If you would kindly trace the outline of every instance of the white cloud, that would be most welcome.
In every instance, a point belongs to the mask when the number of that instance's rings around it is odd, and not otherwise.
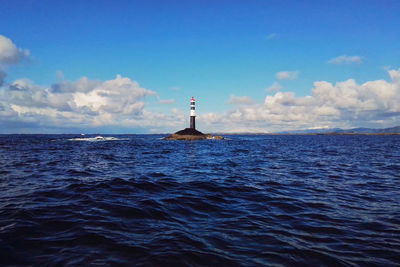
[[[335,58],[330,59],[328,62],[328,63],[333,64],[362,64],[363,62],[363,58],[358,56],[352,56],[342,55]]]
[[[122,127],[128,129],[139,128],[157,130],[164,132],[183,127],[187,124],[187,114],[175,108],[167,112],[153,112],[145,101],[146,96],[158,97],[154,92],[141,87],[138,83],[119,75],[114,79],[107,81],[94,81],[84,77],[74,82],[66,81],[60,82],[50,87],[39,86],[27,79],[17,80],[10,85],[3,86],[0,92],[0,122],[3,132],[7,125],[14,123],[43,129],[51,127],[89,129],[96,127]],[[381,80],[369,81],[359,85],[352,79],[334,84],[324,81],[316,81],[309,96],[299,97],[293,92],[275,92],[271,95],[267,95],[263,103],[257,103],[247,96],[230,95],[229,102],[234,105],[233,109],[221,114],[213,113],[199,114],[199,118],[208,130],[230,132],[238,131],[247,132],[271,132],[310,128],[332,128],[336,127],[347,128],[360,126],[371,127],[389,127],[398,124],[400,117],[400,69],[388,71],[390,81]]]
[[[61,72],[57,73],[61,80],[49,87],[37,85],[28,79],[19,79],[9,84],[4,82],[6,75],[4,71],[10,64],[16,64],[29,55],[29,51],[17,48],[10,39],[0,35],[0,132],[10,132],[9,127],[16,129],[50,129],[59,128],[61,133],[73,129],[91,129],[102,127],[133,129],[138,128],[162,131],[179,128],[187,124],[188,117],[186,113],[174,108],[165,112],[155,112],[151,109],[160,110],[160,105],[151,107],[146,101],[147,96],[155,97],[159,104],[174,104],[174,99],[160,100],[155,92],[141,87],[137,82],[119,75],[114,79],[106,81],[93,80],[83,77],[76,81],[65,81]],[[229,102],[234,105],[233,109],[223,114],[209,113],[199,115],[199,119],[213,131],[239,131],[270,132],[305,128],[336,127],[348,128],[354,126],[376,127],[397,125],[400,120],[400,69],[396,70],[388,70],[390,81],[378,80],[358,84],[352,79],[334,84],[324,81],[316,81],[309,96],[299,97],[293,92],[281,92],[282,87],[276,82],[266,89],[266,92],[273,92],[273,95],[267,95],[263,103],[257,103],[247,96],[230,95]],[[295,80],[298,76],[300,71],[282,71],[275,75],[280,80]],[[335,64],[362,62],[360,58],[343,56]]]
[[[59,81],[50,87],[40,86],[28,79],[19,79],[9,84],[4,83],[6,74],[3,70],[13,64],[17,64],[22,60],[29,57],[29,51],[18,48],[9,38],[0,35],[0,132],[8,132],[15,128],[17,132],[22,129],[39,129],[37,132],[46,132],[40,129],[60,129],[60,132],[66,132],[61,129],[89,129],[95,127],[120,127],[128,129],[138,128],[166,129],[172,127],[176,127],[185,123],[185,119],[179,109],[164,113],[154,112],[146,104],[145,100],[146,96],[156,96],[155,92],[141,87],[137,82],[119,75],[114,79],[106,81],[91,80],[84,76],[76,81],[64,81],[64,74],[60,71],[55,72]],[[165,104],[174,104],[174,99],[169,99],[158,102]],[[177,87],[171,89],[179,91]]]
[[[279,91],[284,88],[279,84],[280,83],[274,82],[270,87],[265,89],[265,92],[274,92]]]
[[[89,129],[95,127],[111,126],[129,128],[157,128],[161,129],[184,124],[185,120],[177,109],[169,113],[163,114],[146,109],[145,96],[156,96],[155,92],[141,87],[136,81],[118,75],[115,79],[104,81],[94,81],[84,77],[75,82],[67,81],[60,82],[48,87],[38,86],[28,79],[20,79],[7,86],[3,86],[0,92],[0,125],[6,130],[4,126],[17,121],[20,125],[29,124],[33,127],[49,128],[53,127],[62,128],[72,128]],[[171,105],[174,100],[167,100]]]
[[[207,114],[207,122],[210,127],[214,127],[219,131],[232,131],[232,129],[257,129],[264,132],[290,130],[321,127],[329,128],[340,127],[345,128],[361,126],[372,127],[389,127],[397,124],[400,119],[400,70],[389,70],[390,81],[379,80],[358,84],[352,79],[334,84],[324,81],[315,82],[310,96],[297,97],[294,92],[277,92],[273,95],[267,95],[263,104],[240,105],[222,115],[211,113]]]
[[[8,66],[19,63],[22,59],[30,58],[29,57],[29,50],[24,50],[16,47],[14,43],[8,38],[2,35],[0,35],[0,88],[4,83],[7,75],[5,71],[8,67]]]
[[[272,96],[267,96],[265,99],[265,105],[269,105],[272,106],[276,104],[286,105],[290,105],[294,104],[295,100],[295,93],[291,92],[279,92]]]
[[[399,84],[400,82],[400,70],[399,72],[400,68],[399,70],[389,70],[388,72],[391,79],[397,84]]]
[[[246,96],[238,97],[240,96],[231,95],[229,101],[230,104],[234,104],[245,105],[252,104],[254,103],[252,99],[250,97]]]
[[[175,108],[165,112],[156,112],[145,102],[146,96],[158,97],[153,91],[143,88],[136,82],[118,75],[115,79],[104,81],[96,81],[83,77],[74,82],[68,81],[59,82],[49,87],[38,86],[28,79],[19,79],[10,84],[2,87],[0,91],[0,125],[3,132],[7,130],[8,125],[23,125],[45,129],[57,127],[61,129],[90,129],[96,127],[106,127],[131,129],[138,128],[164,132],[183,127],[187,124],[187,114]],[[223,114],[212,113],[199,114],[199,118],[209,131],[271,132],[310,128],[331,128],[338,127],[347,128],[361,126],[369,127],[394,126],[400,119],[400,69],[387,71],[391,81],[379,80],[358,84],[352,79],[334,84],[324,81],[316,81],[309,96],[299,97],[293,92],[275,92],[271,95],[267,95],[263,103],[257,103],[247,96],[230,95],[229,102],[235,107]],[[159,100],[158,104],[163,102],[172,104],[173,100]]]
[[[294,80],[298,78],[299,72],[300,71],[281,71],[276,74],[276,78],[279,80]]]
[[[276,33],[272,33],[268,35],[267,38],[268,39],[274,39],[278,36],[277,35]]]
[[[30,50],[24,50],[16,47],[14,43],[8,38],[2,35],[0,35],[0,68],[4,68],[8,65],[15,64],[17,64],[21,59],[29,57],[30,52],[28,51]]]

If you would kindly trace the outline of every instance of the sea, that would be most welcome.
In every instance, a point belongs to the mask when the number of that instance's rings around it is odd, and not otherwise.
[[[0,135],[0,266],[400,266],[400,136],[346,135],[226,135],[224,140],[176,141],[161,140],[166,135],[85,135]]]

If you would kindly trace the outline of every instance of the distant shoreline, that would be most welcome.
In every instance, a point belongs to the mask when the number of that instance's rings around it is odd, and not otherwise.
[[[400,135],[400,133],[216,133],[214,134],[223,135]]]

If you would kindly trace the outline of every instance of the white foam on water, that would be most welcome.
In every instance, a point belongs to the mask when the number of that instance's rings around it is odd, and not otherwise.
[[[72,138],[67,140],[72,141],[86,141],[91,142],[108,141],[115,141],[128,140],[128,138],[122,138],[110,137],[96,136],[96,137],[78,138]]]

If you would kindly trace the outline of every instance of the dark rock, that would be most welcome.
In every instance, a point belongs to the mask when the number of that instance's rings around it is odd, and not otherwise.
[[[197,130],[192,128],[186,128],[183,130],[179,131],[174,134],[178,135],[204,135],[204,134]]]
[[[171,135],[164,138],[164,140],[190,140],[188,141],[195,140],[215,139],[216,139],[220,140],[224,138],[221,136],[213,136],[210,134],[204,134],[199,131],[195,129],[190,128],[186,128],[186,129],[179,131]]]
[[[173,134],[169,136],[164,138],[166,140],[186,140],[190,141],[195,140],[203,140],[207,139],[207,136],[205,135],[185,135]]]

